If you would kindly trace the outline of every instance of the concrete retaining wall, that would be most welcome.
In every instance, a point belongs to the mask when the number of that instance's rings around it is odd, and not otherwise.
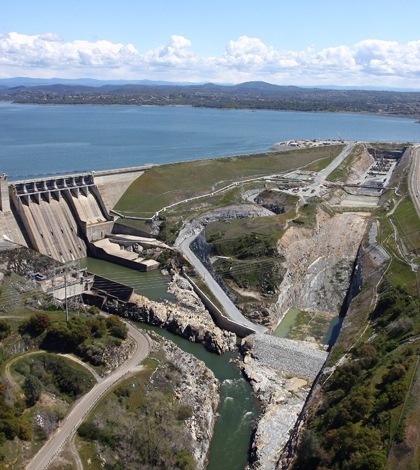
[[[220,328],[233,332],[240,337],[245,337],[251,334],[256,333],[256,331],[244,325],[242,325],[224,316],[222,313],[213,303],[206,295],[195,283],[191,278],[184,274],[185,278],[190,282],[193,287],[195,292],[200,298],[205,306],[212,316],[213,319],[217,326]]]
[[[116,222],[115,222],[112,230],[112,234],[121,234],[137,236],[149,238],[153,238],[153,236],[149,233],[143,231],[139,229],[132,227]]]
[[[106,237],[106,236],[111,235],[114,223],[111,220],[106,222],[99,223],[92,225],[86,225],[85,229],[86,231],[86,236],[89,242],[100,240]]]
[[[92,290],[101,293],[103,292],[106,296],[109,295],[123,302],[130,302],[133,296],[134,292],[134,288],[106,278],[96,275],[95,274]]]
[[[150,270],[146,265],[124,258],[107,253],[104,249],[96,246],[92,243],[88,242],[89,251],[93,257],[101,259],[120,265],[139,271],[146,272]]]

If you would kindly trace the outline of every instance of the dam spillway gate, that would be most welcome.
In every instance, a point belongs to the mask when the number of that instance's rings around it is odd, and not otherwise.
[[[109,216],[99,191],[95,183],[93,174],[89,173],[66,177],[38,179],[29,181],[20,181],[10,185],[9,189],[11,201],[24,228],[27,241],[37,251],[61,262],[76,260],[87,256],[89,242],[103,238],[111,233],[113,222],[113,217]]]

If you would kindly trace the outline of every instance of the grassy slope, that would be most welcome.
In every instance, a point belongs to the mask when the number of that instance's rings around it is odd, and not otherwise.
[[[128,215],[145,216],[151,216],[156,211],[170,204],[186,198],[197,196],[211,191],[212,186],[216,189],[223,187],[233,181],[239,181],[243,178],[250,178],[284,171],[308,165],[316,160],[338,155],[342,148],[341,145],[326,147],[285,152],[272,152],[189,162],[183,162],[158,166],[146,172],[131,185],[116,206],[116,210]]]

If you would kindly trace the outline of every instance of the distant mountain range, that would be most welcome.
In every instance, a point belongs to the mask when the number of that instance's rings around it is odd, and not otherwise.
[[[64,79],[58,78],[44,79],[24,77],[17,77],[13,78],[0,79],[0,88],[32,87],[58,85],[79,86],[94,87],[96,88],[108,85],[119,86],[131,85],[144,86],[196,86],[205,85],[205,82],[198,83],[196,82],[174,82],[145,80],[101,80],[88,78],[72,79]],[[326,85],[318,86],[301,86],[295,88],[300,88],[340,90],[370,90],[383,91],[406,92],[419,92],[420,88],[416,89],[412,88],[379,87],[369,86],[348,86]],[[273,91],[280,88],[289,88],[289,86],[283,86],[271,84],[263,82],[249,82],[238,85],[232,84],[215,84],[215,86],[231,87],[244,86],[257,91],[258,87],[254,88],[255,84],[262,84]]]

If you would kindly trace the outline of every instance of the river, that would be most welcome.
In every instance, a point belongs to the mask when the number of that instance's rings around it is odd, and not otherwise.
[[[21,179],[68,173],[136,166],[151,163],[158,164],[267,151],[276,142],[293,139],[338,139],[338,132],[344,140],[382,141],[420,141],[420,126],[411,119],[339,113],[311,113],[275,111],[223,110],[182,107],[92,106],[46,106],[13,104],[8,102],[0,102],[0,171],[8,174],[11,181]]]
[[[227,353],[220,355],[208,352],[201,344],[191,343],[187,340],[165,330],[140,323],[136,324],[146,330],[152,330],[177,344],[180,348],[201,360],[212,370],[221,385],[221,404],[218,410],[220,416],[216,423],[214,437],[211,444],[209,463],[207,470],[243,470],[247,462],[253,424],[259,413],[258,405],[252,394],[252,389],[248,382],[230,361],[235,357],[235,353]],[[151,300],[160,301],[164,299],[174,300],[173,295],[166,292],[169,277],[161,275],[160,270],[148,272],[140,272],[105,261],[92,258],[79,259],[80,268],[86,268],[91,272],[130,286],[134,288],[135,293],[146,296]]]
[[[221,385],[221,404],[218,410],[220,416],[216,423],[214,435],[210,448],[209,464],[206,470],[243,470],[248,460],[248,456],[251,440],[251,435],[253,424],[259,413],[258,405],[252,394],[252,389],[249,383],[229,360],[235,357],[235,353],[227,353],[220,355],[208,352],[201,344],[192,343],[187,340],[160,328],[138,323],[140,327],[146,330],[152,330],[172,341],[185,351],[204,361],[207,367],[212,370]]]

